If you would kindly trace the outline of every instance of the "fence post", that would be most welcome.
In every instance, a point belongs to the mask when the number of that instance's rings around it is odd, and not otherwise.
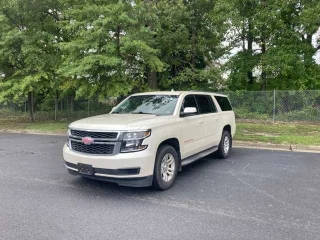
[[[275,97],[276,93],[274,88],[273,93],[273,123],[275,123],[275,111],[276,109],[275,110],[276,100],[276,95]]]
[[[88,113],[87,113],[89,117],[90,113],[90,100],[88,98],[88,110],[87,108]]]

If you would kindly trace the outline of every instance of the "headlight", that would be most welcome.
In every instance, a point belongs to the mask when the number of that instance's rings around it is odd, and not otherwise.
[[[123,135],[123,140],[121,146],[121,152],[125,153],[126,152],[132,152],[145,150],[148,146],[149,145],[143,145],[143,140],[151,135],[151,131],[150,129],[145,131],[131,132],[125,132]]]
[[[68,127],[67,134],[66,144],[70,149],[69,139],[70,134],[71,136],[71,132],[69,128]]]

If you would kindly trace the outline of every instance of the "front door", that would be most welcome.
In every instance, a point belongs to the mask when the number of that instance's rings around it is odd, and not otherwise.
[[[196,100],[194,95],[186,95],[181,107],[180,113],[183,113],[185,107],[193,107],[197,109],[197,112],[193,114],[183,116],[182,114],[180,117],[180,122],[179,126],[181,143],[180,145],[181,157],[184,158],[188,157],[201,151],[201,144],[202,140],[203,126],[204,122],[202,118],[199,114],[199,110],[197,105]]]

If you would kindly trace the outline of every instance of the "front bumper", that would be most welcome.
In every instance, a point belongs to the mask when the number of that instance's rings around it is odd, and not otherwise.
[[[114,155],[93,155],[80,153],[72,151],[66,144],[63,149],[63,156],[65,161],[65,165],[69,172],[73,174],[82,175],[79,173],[78,164],[86,164],[92,166],[93,170],[92,175],[83,175],[83,176],[88,178],[116,183],[120,185],[126,186],[143,187],[152,185],[154,163],[155,157],[151,151],[145,150],[140,152],[128,153],[122,153]]]
[[[110,182],[118,184],[119,186],[138,187],[147,187],[151,186],[153,181],[153,177],[151,174],[151,176],[132,178],[115,178],[102,176],[92,175],[84,175],[79,173],[78,170],[72,170],[67,167],[70,174],[75,175],[80,175],[87,178],[100,181]]]

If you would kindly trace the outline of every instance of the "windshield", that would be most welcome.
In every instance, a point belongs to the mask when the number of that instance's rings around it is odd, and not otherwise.
[[[127,99],[115,108],[112,112],[112,114],[142,114],[165,115],[172,115],[174,111],[178,99],[178,95],[135,95],[137,96],[132,96]]]

